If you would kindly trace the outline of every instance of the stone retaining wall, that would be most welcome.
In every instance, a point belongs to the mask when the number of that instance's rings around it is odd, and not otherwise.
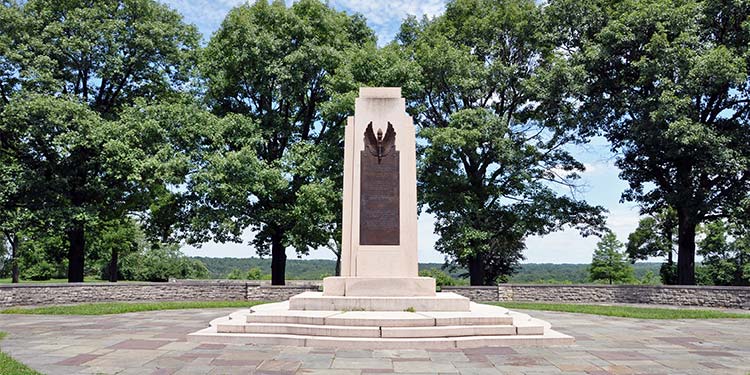
[[[671,286],[606,285],[557,285],[535,284],[503,284],[495,288],[487,289],[476,289],[479,287],[444,287],[445,291],[452,291],[479,301],[530,301],[576,303],[610,303],[633,304],[651,304],[685,306],[697,306],[744,309],[750,309],[750,287]]]
[[[286,286],[274,286],[254,281],[181,280],[167,283],[145,283],[137,282],[68,284],[0,284],[0,307],[31,305],[69,304],[87,302],[135,301],[234,300],[259,300],[274,301],[285,300],[292,296],[305,291],[317,291],[320,287],[320,281],[301,282],[295,281]],[[750,287],[649,286],[609,285],[556,285],[534,284],[503,284],[496,287],[444,287],[443,290],[458,293],[476,301],[536,301],[574,303],[612,303],[649,304],[750,309]]]
[[[58,284],[22,284],[18,285],[0,284],[0,307],[31,305],[46,305],[94,302],[130,301],[175,301],[242,300],[285,300],[292,295],[311,290],[318,290],[318,285],[297,285],[286,287],[263,285],[257,282],[235,281],[183,281],[161,283],[131,282],[107,283]]]

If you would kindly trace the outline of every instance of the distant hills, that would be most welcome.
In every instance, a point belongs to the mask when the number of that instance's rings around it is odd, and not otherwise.
[[[512,277],[510,282],[515,283],[586,283],[588,278],[588,264],[568,264],[530,263],[523,264],[519,272]],[[212,278],[226,278],[232,270],[236,269],[244,273],[253,268],[259,268],[264,275],[269,275],[271,271],[270,266],[270,259],[252,258],[226,258],[192,257],[204,263],[208,269]],[[288,259],[286,267],[287,280],[315,280],[335,274],[335,261],[320,259]],[[640,280],[650,270],[658,280],[660,263],[638,263],[634,265],[636,277]],[[443,263],[419,263],[420,270],[429,269],[443,269]],[[464,273],[463,269],[450,272],[443,270],[458,279]]]

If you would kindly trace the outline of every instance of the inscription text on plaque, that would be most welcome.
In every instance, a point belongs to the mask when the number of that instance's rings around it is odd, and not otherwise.
[[[365,149],[360,152],[361,162],[360,185],[360,245],[400,245],[399,196],[399,152],[395,150],[395,134],[392,125],[388,122],[388,129],[384,138],[381,129],[375,137],[371,122],[365,133]]]

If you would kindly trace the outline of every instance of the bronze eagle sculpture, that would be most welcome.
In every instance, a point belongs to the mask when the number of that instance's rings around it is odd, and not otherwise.
[[[387,156],[393,151],[395,150],[395,138],[396,134],[392,124],[388,122],[388,126],[384,137],[382,129],[378,129],[376,136],[373,130],[373,123],[369,122],[365,131],[365,146],[373,156],[378,157],[378,164],[380,164],[382,159]]]

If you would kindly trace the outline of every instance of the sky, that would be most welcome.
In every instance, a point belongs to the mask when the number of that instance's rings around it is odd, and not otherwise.
[[[617,235],[619,240],[625,242],[629,233],[636,228],[639,216],[637,206],[632,203],[620,203],[620,196],[628,184],[618,177],[619,170],[614,166],[614,157],[604,139],[595,139],[590,143],[572,150],[575,157],[588,168],[582,175],[577,197],[585,199],[590,204],[603,206],[609,211],[607,222],[610,229]],[[329,4],[337,9],[351,14],[360,13],[366,17],[368,25],[377,33],[379,45],[387,44],[395,35],[403,19],[409,15],[426,15],[430,17],[440,15],[445,9],[445,0],[410,0],[388,1],[362,0],[329,0]],[[594,237],[583,238],[576,230],[570,229],[540,237],[527,238],[527,249],[524,253],[527,263],[589,263],[598,238]],[[186,22],[195,24],[203,35],[205,41],[215,32],[230,9],[246,2],[243,0],[162,0],[167,4],[181,13]],[[257,256],[253,248],[246,243],[208,243],[199,248],[186,246],[182,249],[187,255],[217,257],[246,257]],[[436,237],[433,232],[434,217],[423,213],[419,218],[419,262],[444,262],[444,256],[433,249]],[[305,258],[332,259],[333,255],[330,250],[320,249],[313,252]],[[297,257],[291,248],[287,253],[290,258]],[[252,233],[246,232],[244,238],[252,238]]]

